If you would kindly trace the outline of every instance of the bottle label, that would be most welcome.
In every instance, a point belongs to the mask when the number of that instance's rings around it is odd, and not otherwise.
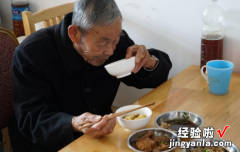
[[[22,21],[22,12],[25,11],[30,11],[30,10],[29,6],[25,7],[19,8],[12,7],[12,18],[13,20]]]

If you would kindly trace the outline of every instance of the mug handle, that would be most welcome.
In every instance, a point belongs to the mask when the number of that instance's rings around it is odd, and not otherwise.
[[[208,77],[205,73],[204,75],[203,69],[207,66],[206,65],[201,68],[201,73],[205,80],[208,82]]]

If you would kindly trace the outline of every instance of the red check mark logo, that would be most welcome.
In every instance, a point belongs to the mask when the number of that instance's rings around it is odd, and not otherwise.
[[[221,139],[225,133],[227,129],[227,128],[231,127],[227,125],[227,127],[226,125],[222,133],[221,132],[220,128],[218,131],[217,129],[217,131]]]

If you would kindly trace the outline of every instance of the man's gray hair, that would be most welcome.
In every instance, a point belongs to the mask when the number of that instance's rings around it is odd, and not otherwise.
[[[119,17],[122,19],[122,16],[120,11],[117,5],[114,0],[77,0],[74,6],[72,22],[72,25],[74,25],[78,26],[83,35],[94,26],[96,25],[100,26],[104,26],[113,24]]]

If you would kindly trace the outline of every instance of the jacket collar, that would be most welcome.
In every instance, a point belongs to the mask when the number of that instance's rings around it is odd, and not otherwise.
[[[68,13],[64,18],[56,27],[54,31],[56,43],[57,44],[58,52],[59,52],[64,64],[66,72],[70,75],[84,67],[86,64],[86,63],[82,56],[74,49],[73,44],[71,40],[68,35],[68,26],[71,25],[72,19],[72,14],[74,13]]]

